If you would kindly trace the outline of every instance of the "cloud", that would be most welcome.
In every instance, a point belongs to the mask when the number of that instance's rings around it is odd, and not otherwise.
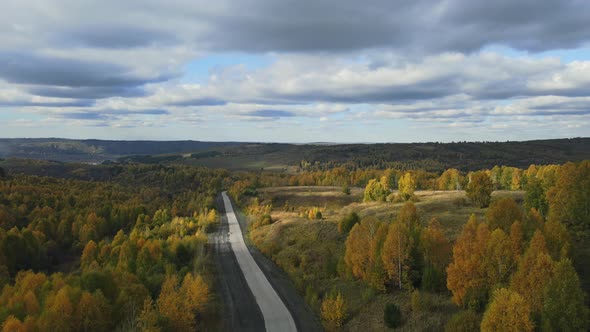
[[[256,110],[258,111],[253,111],[248,113],[249,116],[260,117],[276,118],[287,117],[293,117],[298,115],[292,112],[280,110]]]
[[[587,25],[590,2],[581,0],[515,1],[424,0],[408,1],[373,0],[361,3],[352,0],[328,1],[219,0],[214,2],[174,0],[165,2],[137,0],[57,3],[53,0],[13,2],[0,15],[0,107],[11,112],[30,112],[77,124],[129,128],[133,126],[162,126],[169,122],[192,124],[229,119],[236,122],[253,121],[269,128],[296,121],[308,124],[319,119],[327,128],[346,120],[349,124],[373,126],[404,120],[424,126],[429,122],[455,128],[464,128],[463,124],[501,130],[491,124],[517,117],[516,126],[534,123],[543,128],[541,119],[551,119],[554,126],[584,130],[587,126],[576,127],[575,121],[587,123],[590,85],[590,61],[585,61],[574,50],[590,45],[590,30]],[[236,64],[210,64],[219,54],[245,54],[263,57],[267,63],[251,65],[236,55]],[[540,52],[571,50],[569,56],[580,60],[567,62]],[[192,63],[208,67],[210,75],[195,82]]]

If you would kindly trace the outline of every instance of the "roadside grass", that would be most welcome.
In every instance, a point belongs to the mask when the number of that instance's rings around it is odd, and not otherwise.
[[[373,289],[365,283],[347,276],[343,258],[345,247],[346,235],[339,234],[337,227],[338,222],[345,214],[355,211],[362,217],[371,215],[387,222],[392,221],[404,203],[374,202],[362,203],[362,188],[353,188],[350,196],[343,194],[340,187],[277,187],[259,189],[259,198],[262,204],[273,203],[272,219],[276,222],[250,231],[249,236],[253,244],[264,254],[272,260],[289,275],[297,289],[314,311],[319,315],[322,299],[331,292],[341,292],[348,306],[348,317],[342,330],[347,331],[387,331],[383,321],[383,311],[386,303],[396,303],[402,311],[404,325],[396,331],[441,331],[448,320],[458,309],[452,304],[448,293],[431,294],[432,308],[423,312],[412,312],[410,304],[410,295],[406,292],[383,293]],[[462,191],[418,191],[416,204],[423,226],[433,217],[437,217],[447,236],[453,241],[472,213],[483,218],[487,209],[480,209],[471,205]],[[322,220],[309,220],[300,216],[297,211],[313,207],[321,207],[323,216]],[[523,192],[495,192],[492,198],[510,196],[522,202]],[[285,211],[286,202],[293,210]]]

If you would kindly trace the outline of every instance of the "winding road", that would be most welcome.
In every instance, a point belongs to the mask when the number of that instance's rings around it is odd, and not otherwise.
[[[229,228],[229,243],[248,287],[255,299],[262,314],[266,331],[272,332],[277,331],[284,332],[297,331],[295,323],[291,314],[252,256],[245,243],[241,229],[235,214],[230,200],[225,191],[222,194],[225,211]]]

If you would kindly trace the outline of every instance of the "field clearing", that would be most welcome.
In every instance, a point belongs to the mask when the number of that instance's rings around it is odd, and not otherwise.
[[[293,222],[298,220],[302,221],[307,220],[299,216],[299,212],[314,207],[318,207],[322,210],[323,220],[329,222],[337,222],[345,215],[354,211],[362,217],[373,216],[384,221],[389,221],[393,220],[404,203],[376,202],[362,202],[364,188],[350,188],[351,195],[344,194],[341,187],[297,186],[299,187],[275,187],[259,189],[259,197],[262,204],[273,204],[272,216],[274,220]],[[446,235],[454,240],[472,213],[480,218],[484,218],[486,210],[471,205],[465,195],[465,191],[436,191],[426,190],[414,192],[417,198],[415,203],[423,225],[426,226],[432,218],[437,218],[443,227]],[[510,197],[519,203],[523,201],[524,191],[495,191],[492,195],[492,200],[501,197]]]

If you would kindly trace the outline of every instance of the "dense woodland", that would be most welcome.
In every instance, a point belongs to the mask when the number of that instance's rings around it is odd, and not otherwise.
[[[273,202],[261,202],[257,196],[260,188],[287,186],[338,186],[346,196],[353,187],[364,187],[363,201],[378,204],[403,204],[398,213],[388,220],[349,214],[338,223],[339,234],[329,250],[304,260],[297,258],[291,268],[274,259],[286,271],[306,270],[292,275],[295,284],[330,329],[342,325],[346,319],[346,298],[336,291],[321,293],[315,291],[306,273],[329,280],[355,280],[380,293],[411,293],[412,306],[427,308],[430,294],[450,297],[459,310],[447,323],[448,331],[471,330],[495,331],[509,325],[523,331],[583,330],[588,327],[587,293],[590,232],[590,162],[521,167],[500,166],[467,172],[452,167],[440,172],[399,168],[386,169],[334,167],[324,171],[311,168],[294,174],[261,171],[235,172],[178,165],[107,164],[103,165],[66,164],[40,161],[9,160],[0,171],[0,325],[6,331],[108,331],[113,330],[166,331],[217,327],[214,281],[216,273],[207,248],[207,234],[219,220],[213,200],[225,188],[252,218],[251,231],[272,225]],[[446,237],[437,218],[425,221],[416,209],[416,190],[465,191],[474,208],[487,208],[485,218],[469,217],[456,240]],[[403,323],[397,306],[387,306],[383,315],[387,326],[396,327]],[[510,198],[490,199],[494,190],[524,190],[523,204]],[[321,206],[297,212],[309,220],[323,220]],[[276,247],[263,247],[254,239],[262,252],[275,259]],[[286,201],[283,210],[293,212]]]
[[[221,188],[225,172],[194,168],[165,168],[150,166],[123,167],[111,181],[88,181],[14,174],[0,180],[0,318],[4,331],[48,331],[175,330],[186,331],[206,323],[211,309],[210,289],[213,276],[207,252],[207,233],[218,221],[218,215],[212,208],[213,200]]]

